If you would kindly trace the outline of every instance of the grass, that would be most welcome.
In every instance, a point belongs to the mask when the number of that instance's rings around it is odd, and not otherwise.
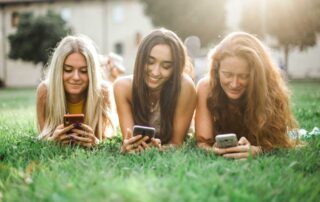
[[[320,137],[315,137],[307,140],[309,145],[299,149],[285,150],[278,150],[255,159],[245,161],[229,160],[218,157],[197,148],[193,138],[189,138],[186,143],[181,149],[162,152],[151,150],[135,155],[124,155],[119,153],[120,137],[108,141],[96,148],[88,150],[76,147],[75,148],[65,147],[37,140],[35,125],[35,89],[7,89],[0,91],[0,201],[129,201],[252,201],[318,201],[320,194]],[[315,126],[320,127],[320,82],[296,82],[291,84],[293,109],[301,127],[309,131]]]

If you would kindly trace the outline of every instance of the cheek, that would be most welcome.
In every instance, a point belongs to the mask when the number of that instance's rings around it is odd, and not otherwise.
[[[173,72],[173,69],[168,69],[170,70],[163,70],[163,73],[162,74],[164,78],[168,79],[172,76]]]
[[[88,74],[85,74],[85,76],[84,74],[82,78],[84,82],[88,85],[89,81],[89,77]]]
[[[70,77],[70,73],[64,72],[62,76],[63,81],[67,81]]]

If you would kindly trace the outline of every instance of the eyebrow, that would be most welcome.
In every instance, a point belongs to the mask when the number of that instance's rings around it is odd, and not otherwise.
[[[69,67],[74,68],[74,66],[66,64],[62,65],[65,67]],[[83,66],[79,67],[80,69],[84,68],[88,68],[88,66]]]
[[[156,58],[150,55],[149,54],[148,59],[151,59],[156,60]],[[170,64],[174,62],[172,61],[166,60],[168,61],[163,61],[163,63],[170,63]]]

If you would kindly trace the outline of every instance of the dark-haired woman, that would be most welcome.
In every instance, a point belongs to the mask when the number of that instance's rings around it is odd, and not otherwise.
[[[118,79],[114,84],[114,92],[120,126],[123,138],[123,143],[121,149],[122,152],[133,153],[131,152],[142,151],[153,146],[162,149],[162,145],[170,145],[177,146],[182,144],[189,128],[196,104],[196,94],[194,85],[192,80],[184,71],[185,67],[189,64],[184,45],[176,34],[169,30],[161,28],[153,31],[143,39],[139,47],[136,58],[133,75]],[[140,125],[154,127],[156,130],[155,138],[152,138],[150,144],[147,136],[143,137],[141,135],[133,136],[132,129],[134,125]]]

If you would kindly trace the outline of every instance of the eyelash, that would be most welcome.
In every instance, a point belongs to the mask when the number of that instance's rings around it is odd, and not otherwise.
[[[69,73],[70,73],[74,70],[65,69],[64,68],[64,72]],[[85,74],[87,74],[87,70],[80,70],[80,73]]]

